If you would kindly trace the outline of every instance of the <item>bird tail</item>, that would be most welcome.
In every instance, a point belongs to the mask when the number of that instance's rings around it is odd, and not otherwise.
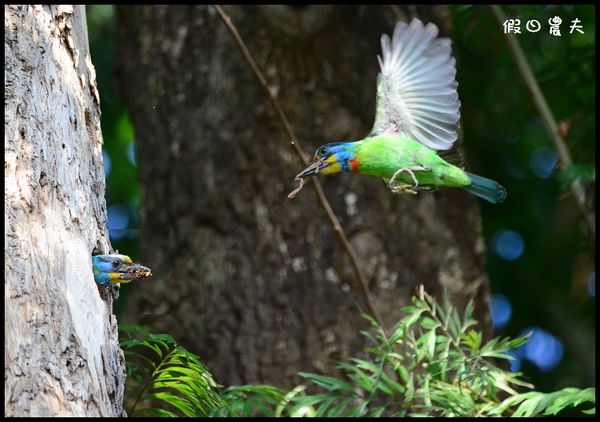
[[[466,191],[487,201],[495,204],[503,202],[506,199],[507,195],[506,189],[495,181],[467,172],[467,174],[471,180],[471,184],[462,188],[466,190]]]

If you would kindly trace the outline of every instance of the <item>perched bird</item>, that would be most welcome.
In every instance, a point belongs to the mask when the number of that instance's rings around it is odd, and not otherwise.
[[[133,280],[151,276],[152,274],[150,269],[141,265],[134,263],[127,255],[113,254],[107,255],[97,255],[92,257],[93,261],[93,271],[95,280],[97,284],[103,287],[110,284],[114,285],[122,283],[128,283]]]
[[[381,71],[377,80],[377,101],[375,121],[371,132],[365,139],[351,142],[331,142],[318,148],[312,161],[296,178],[302,184],[288,196],[294,196],[301,188],[305,178],[319,173],[330,174],[341,172],[352,172],[381,177],[393,193],[415,193],[419,191],[434,190],[440,187],[459,187],[492,203],[504,202],[507,194],[505,189],[495,181],[463,171],[457,163],[451,163],[449,151],[458,137],[457,131],[460,117],[460,103],[457,90],[455,59],[451,55],[451,41],[446,38],[437,38],[438,28],[432,23],[425,25],[418,19],[413,19],[410,25],[399,21],[391,39],[384,33],[381,38],[382,56],[378,56]]]

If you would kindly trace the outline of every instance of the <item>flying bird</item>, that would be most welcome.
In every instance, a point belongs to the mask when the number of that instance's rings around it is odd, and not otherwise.
[[[103,287],[123,283],[128,283],[133,280],[148,277],[152,275],[151,270],[148,268],[132,262],[131,258],[125,255],[115,254],[97,255],[92,257],[93,263],[93,271],[95,280],[97,284]]]
[[[305,178],[321,173],[326,175],[341,172],[350,172],[381,177],[393,193],[412,193],[435,190],[439,187],[457,187],[492,203],[501,203],[507,198],[506,190],[495,181],[464,171],[457,162],[451,163],[449,151],[457,139],[460,114],[460,103],[457,90],[455,59],[451,55],[451,41],[446,38],[438,38],[438,27],[432,23],[425,25],[417,18],[409,24],[398,22],[391,38],[384,33],[381,38],[382,55],[378,57],[380,72],[377,79],[377,93],[375,121],[370,133],[366,138],[356,141],[327,143],[317,149],[313,159],[295,178],[300,181],[300,186],[288,195],[292,197],[301,189]]]

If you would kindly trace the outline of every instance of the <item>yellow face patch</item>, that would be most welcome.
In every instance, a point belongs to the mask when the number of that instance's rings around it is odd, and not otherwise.
[[[337,161],[334,154],[325,161],[330,165],[327,168],[323,169],[320,173],[327,175],[328,174],[332,174],[337,173],[341,171],[341,167],[340,165]]]
[[[108,273],[108,275],[110,278],[110,283],[113,285],[123,282],[120,278],[121,275],[118,273],[111,272],[113,273]]]

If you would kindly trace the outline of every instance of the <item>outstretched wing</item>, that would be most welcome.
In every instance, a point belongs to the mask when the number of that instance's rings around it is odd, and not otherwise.
[[[430,148],[437,150],[448,150],[457,139],[457,132],[460,115],[460,104],[457,91],[455,60],[451,55],[451,41],[446,38],[437,38],[438,28],[430,22],[425,27],[420,20],[414,19],[409,25],[400,21],[396,26],[391,40],[385,33],[381,36],[382,56],[378,56],[381,71],[378,76],[376,117],[370,136],[386,133],[400,133]]]

